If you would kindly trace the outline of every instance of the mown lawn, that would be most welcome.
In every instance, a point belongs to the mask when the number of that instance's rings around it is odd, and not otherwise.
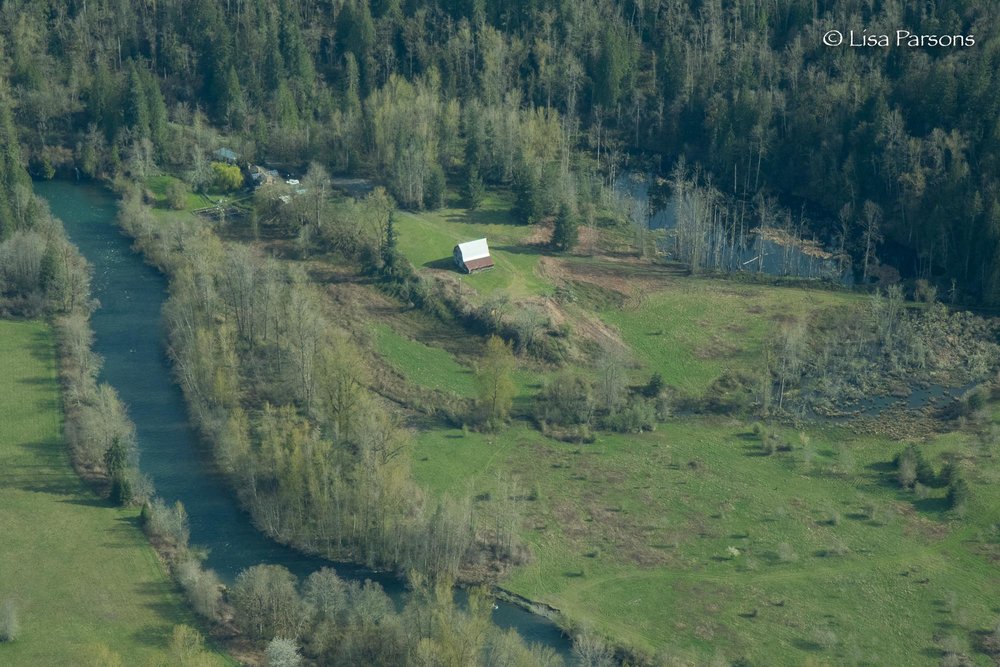
[[[508,197],[494,193],[490,195],[479,209],[472,211],[467,209],[446,207],[439,210],[417,213],[397,212],[396,223],[400,250],[417,269],[436,269],[455,272],[466,284],[485,296],[504,289],[512,298],[541,294],[550,289],[550,285],[535,273],[541,250],[524,242],[534,229],[517,223],[509,213],[511,203]],[[487,238],[495,264],[494,268],[471,275],[460,274],[455,270],[452,258],[453,247],[458,243],[483,237]]]
[[[0,321],[0,472],[0,599],[13,598],[19,611],[22,632],[15,642],[0,645],[0,665],[79,665],[98,643],[106,646],[131,665],[166,664],[166,647],[174,624],[195,623],[138,526],[138,509],[117,509],[90,493],[71,469],[61,433],[61,411],[51,330],[45,323]],[[220,655],[219,664],[228,664]]]
[[[833,427],[782,433],[794,450],[762,457],[747,426],[726,420],[684,419],[643,435],[600,435],[594,444],[578,446],[552,441],[521,425],[499,434],[464,434],[456,429],[422,433],[413,458],[416,479],[435,493],[496,494],[497,474],[513,475],[529,500],[521,500],[522,534],[535,555],[502,585],[563,610],[574,624],[588,626],[648,653],[666,652],[693,664],[706,664],[719,655],[729,660],[745,655],[754,664],[939,664],[944,646],[955,645],[979,664],[990,664],[975,648],[979,634],[993,628],[1000,614],[996,607],[997,573],[987,554],[1000,555],[998,473],[995,458],[966,435],[943,436],[927,446],[928,455],[939,467],[945,450],[968,456],[974,498],[967,517],[959,520],[946,511],[945,488],[929,489],[923,498],[896,489],[886,464],[903,445]],[[492,499],[476,503],[487,516]]]

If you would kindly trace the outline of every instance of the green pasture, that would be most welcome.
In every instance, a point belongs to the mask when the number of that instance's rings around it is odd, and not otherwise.
[[[485,296],[504,289],[513,297],[538,295],[548,290],[550,286],[535,273],[541,249],[524,243],[534,229],[516,222],[510,214],[510,203],[505,196],[491,194],[480,209],[447,208],[419,213],[398,212],[395,218],[400,250],[417,269],[435,269],[454,272],[466,284]],[[454,267],[452,253],[456,243],[487,237],[495,266],[491,269],[471,275],[459,274]]]
[[[594,444],[578,446],[552,441],[523,426],[492,435],[443,430],[421,433],[414,454],[414,475],[433,494],[495,494],[498,474],[514,477],[527,500],[521,500],[522,536],[530,545],[534,558],[501,584],[515,592],[560,608],[573,625],[590,627],[648,654],[671,654],[693,664],[705,664],[717,656],[749,658],[753,664],[938,664],[944,644],[958,646],[978,663],[989,664],[975,649],[977,638],[996,624],[996,569],[988,557],[999,555],[1000,477],[990,452],[968,435],[943,436],[926,447],[929,458],[939,467],[945,451],[966,457],[974,496],[968,515],[960,520],[946,510],[944,487],[919,494],[897,490],[887,464],[902,445],[832,427],[781,434],[793,450],[763,457],[746,425],[727,420],[689,419],[661,426],[656,432],[639,435],[600,435]],[[476,503],[487,517],[492,499]]]
[[[804,318],[819,310],[849,303],[859,297],[849,293],[743,284],[719,280],[679,277],[668,279],[651,291],[629,299],[620,307],[603,308],[599,313],[602,319],[616,328],[641,365],[645,376],[660,371],[666,383],[689,395],[700,395],[726,369],[754,372],[761,368],[763,343],[767,337],[779,333],[783,324],[797,317]]]
[[[100,643],[121,656],[128,665],[166,665],[166,649],[174,624],[196,624],[138,526],[138,508],[118,509],[95,496],[72,471],[61,432],[62,420],[52,332],[46,323],[0,321],[0,476],[0,599],[13,599],[20,615],[21,635],[13,642],[0,645],[0,665],[76,665]]]

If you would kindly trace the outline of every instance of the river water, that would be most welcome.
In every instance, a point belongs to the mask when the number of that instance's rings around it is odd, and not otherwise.
[[[189,514],[191,544],[209,550],[205,566],[214,570],[229,584],[241,570],[262,563],[282,565],[301,578],[322,567],[333,567],[342,578],[377,581],[398,604],[406,592],[402,580],[391,574],[374,572],[363,567],[309,556],[268,539],[252,525],[249,515],[242,510],[213,465],[209,452],[189,423],[182,391],[173,381],[160,310],[167,297],[167,279],[131,250],[131,241],[116,227],[117,202],[111,193],[97,185],[52,181],[35,183],[35,191],[47,201],[54,215],[62,220],[70,239],[93,266],[92,294],[101,303],[90,320],[95,334],[94,350],[104,359],[100,380],[114,387],[125,404],[136,427],[141,470],[152,479],[158,495],[170,504],[180,499]],[[493,619],[498,626],[516,629],[525,640],[542,643],[566,657],[569,653],[569,642],[554,623],[510,604],[498,602]]]

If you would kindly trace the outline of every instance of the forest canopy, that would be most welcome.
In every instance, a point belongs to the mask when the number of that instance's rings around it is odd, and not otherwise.
[[[632,1],[336,0],[168,0],[152,3],[88,0],[25,2],[6,2],[0,16],[0,77],[6,82],[0,113],[0,133],[8,136],[11,109],[33,173],[144,174],[157,165],[188,170],[207,163],[197,128],[211,124],[231,134],[249,156],[297,166],[316,160],[337,173],[369,173],[384,181],[402,206],[439,206],[444,179],[512,185],[539,192],[524,217],[552,216],[587,187],[587,175],[613,180],[624,164],[645,157],[664,175],[679,156],[701,167],[719,192],[757,208],[763,223],[770,197],[781,203],[804,234],[851,256],[856,275],[867,278],[876,257],[908,277],[930,279],[965,300],[994,305],[1000,300],[1000,224],[997,3],[955,0],[915,5],[891,2]],[[974,35],[974,45],[962,47],[829,47],[822,40],[829,30],[892,34],[899,28],[920,35]],[[7,165],[17,157],[6,148],[0,162],[5,188],[13,186]]]

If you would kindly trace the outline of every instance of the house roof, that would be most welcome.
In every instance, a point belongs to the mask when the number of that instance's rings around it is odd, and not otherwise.
[[[212,154],[219,158],[232,161],[237,160],[238,156],[235,152],[228,148],[219,148]]]
[[[467,264],[471,261],[483,258],[489,258],[490,254],[486,238],[479,239],[458,244],[457,248],[463,262]]]
[[[466,270],[470,273],[477,270],[493,267],[495,265],[492,259],[489,256],[471,260],[465,260],[464,263]]]

